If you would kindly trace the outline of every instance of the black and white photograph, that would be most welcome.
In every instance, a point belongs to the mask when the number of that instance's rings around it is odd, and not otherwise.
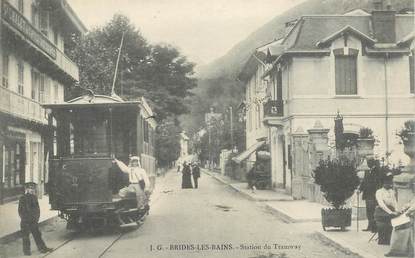
[[[415,257],[415,0],[0,0],[0,258],[28,257],[73,258],[343,258]]]

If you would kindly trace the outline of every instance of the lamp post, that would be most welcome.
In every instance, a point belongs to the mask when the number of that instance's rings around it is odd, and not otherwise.
[[[369,166],[368,168],[366,157],[365,159],[364,157],[361,163],[357,168],[357,175],[359,178],[360,182],[359,186],[361,184],[363,179],[366,172],[370,170]],[[357,193],[357,209],[356,219],[357,231],[359,231],[359,218],[360,200],[360,192],[359,190],[355,193]]]

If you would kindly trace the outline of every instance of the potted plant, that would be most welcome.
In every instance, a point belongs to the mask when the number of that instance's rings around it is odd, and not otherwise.
[[[404,125],[401,129],[397,134],[401,139],[404,145],[404,151],[411,159],[409,166],[415,166],[415,120],[409,120],[404,123]]]
[[[364,157],[364,156],[373,155],[373,152],[375,140],[373,134],[373,130],[367,127],[362,127],[359,132],[359,136],[357,140],[357,148],[359,156]]]
[[[351,219],[352,209],[344,206],[346,202],[353,194],[359,184],[359,179],[354,162],[344,159],[338,159],[332,160],[328,159],[326,160],[322,160],[313,172],[313,177],[316,184],[320,186],[320,189],[328,203],[329,203],[333,206],[329,208],[323,208],[321,212],[322,216],[322,225],[324,230],[328,227],[339,227],[344,231],[346,227],[351,226]]]

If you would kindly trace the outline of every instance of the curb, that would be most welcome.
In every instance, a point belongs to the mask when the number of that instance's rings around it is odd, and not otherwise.
[[[263,202],[282,201],[294,201],[289,199],[285,199],[271,198],[272,199],[264,198],[259,198],[261,197],[256,198],[244,191],[243,191],[237,187],[223,179],[215,175],[210,172],[205,171],[204,173],[210,176],[224,184],[227,185],[237,192],[239,193],[249,200],[259,202]]]
[[[0,244],[7,244],[20,238],[21,238],[21,231],[19,230],[16,231],[8,234],[1,237],[0,238]],[[38,223],[40,229],[50,224],[56,219],[59,217],[57,215],[53,217],[51,217],[43,221]]]
[[[334,240],[323,232],[318,231],[314,231],[314,235],[315,233],[322,241],[326,241],[337,248],[349,253],[365,258],[378,258],[378,257],[373,255],[354,247],[353,246],[348,244],[347,241],[339,240]]]
[[[308,219],[296,219],[277,209],[268,204],[265,205],[265,206],[267,210],[268,210],[273,214],[280,218],[282,220],[287,223],[299,223],[316,222],[320,222],[321,220],[320,218]]]

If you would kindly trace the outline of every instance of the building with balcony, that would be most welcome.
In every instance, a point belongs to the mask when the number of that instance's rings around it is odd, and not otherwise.
[[[0,7],[0,58],[0,168],[0,203],[15,199],[22,191],[24,181],[33,181],[38,183],[40,196],[44,192],[47,169],[46,159],[51,153],[47,146],[45,135],[49,131],[47,115],[41,105],[43,103],[63,102],[65,89],[79,80],[79,73],[77,65],[66,56],[65,50],[74,34],[80,35],[86,32],[85,27],[65,0],[1,0]]]
[[[377,140],[374,152],[380,156],[388,156],[391,163],[406,162],[407,158],[396,134],[406,120],[415,119],[414,46],[414,13],[398,13],[389,8],[371,11],[357,10],[341,15],[306,15],[293,22],[287,23],[287,32],[284,37],[257,49],[245,66],[239,77],[246,85],[247,112],[247,140],[250,144],[265,136],[270,149],[273,186],[291,192],[292,187],[302,187],[312,179],[311,175],[297,175],[291,164],[293,136],[297,133],[305,133],[317,123],[329,131],[329,141],[334,143],[334,118],[338,110],[344,116],[344,131],[351,134],[358,134],[361,127],[371,127]],[[266,85],[266,90],[261,90],[262,85]],[[256,99],[265,99],[261,104]],[[261,129],[260,121],[266,129]],[[265,112],[261,114],[262,105]]]

